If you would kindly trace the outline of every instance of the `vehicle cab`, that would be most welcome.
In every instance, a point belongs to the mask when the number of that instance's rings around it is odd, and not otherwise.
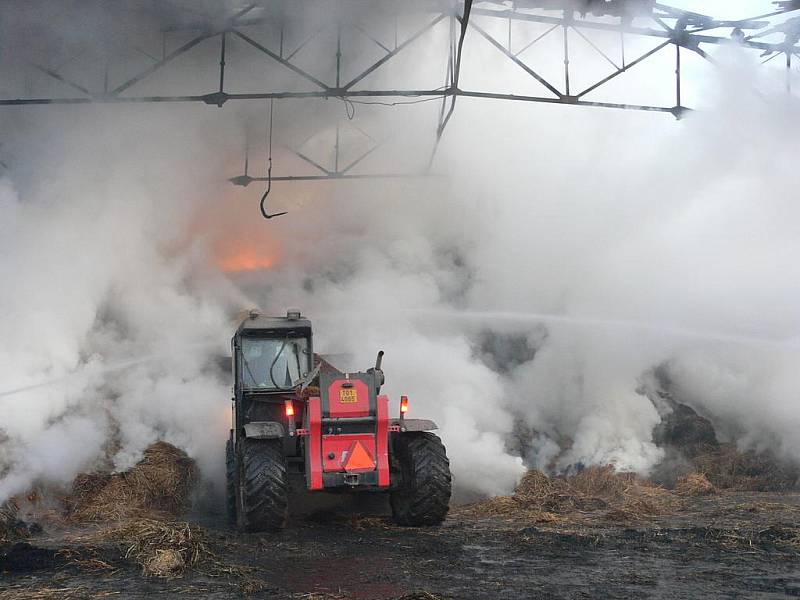
[[[310,320],[302,317],[299,310],[288,310],[286,317],[265,316],[256,311],[251,311],[248,317],[241,323],[232,340],[232,362],[234,386],[234,428],[239,434],[246,423],[256,421],[283,421],[286,398],[293,397],[296,386],[306,379],[313,368],[312,326]]]

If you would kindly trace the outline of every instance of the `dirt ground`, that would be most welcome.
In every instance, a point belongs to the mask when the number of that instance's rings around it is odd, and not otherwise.
[[[96,525],[67,526],[42,521],[44,529],[19,542],[0,547],[0,598],[73,598],[230,597],[327,599],[550,598],[780,598],[800,595],[800,494],[722,492],[716,495],[687,498],[670,513],[622,522],[612,521],[602,510],[578,512],[556,522],[531,522],[521,518],[487,517],[468,507],[454,508],[443,527],[415,529],[395,527],[386,517],[325,513],[294,519],[289,528],[278,534],[239,535],[227,528],[218,514],[191,519],[203,532],[207,553],[214,563],[200,564],[173,578],[145,576],[125,545],[96,535],[103,527]]]

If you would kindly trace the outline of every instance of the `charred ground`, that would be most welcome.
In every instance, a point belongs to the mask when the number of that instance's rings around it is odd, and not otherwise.
[[[664,393],[653,401],[667,404],[660,428],[653,434],[667,455],[655,478],[646,479],[608,467],[573,468],[567,476],[551,477],[530,469],[512,495],[453,507],[442,527],[401,528],[363,502],[337,510],[314,510],[293,518],[286,530],[275,534],[237,534],[226,525],[221,509],[198,502],[186,513],[198,477],[193,463],[182,451],[162,442],[149,447],[140,463],[126,473],[80,475],[68,495],[58,499],[34,492],[0,512],[0,599],[180,596],[216,598],[232,597],[329,599],[548,598],[779,598],[800,595],[800,494],[797,490],[797,468],[769,453],[740,452],[733,443],[719,443],[711,422]]]
[[[70,598],[176,596],[221,598],[233,595],[272,598],[346,599],[353,598],[697,598],[777,598],[800,594],[800,494],[720,490],[690,481],[670,491],[629,474],[616,474],[609,468],[589,468],[572,477],[552,479],[532,470],[512,496],[454,508],[442,527],[406,528],[393,525],[389,518],[355,513],[321,512],[295,520],[279,534],[236,534],[223,524],[221,515],[197,515],[185,521],[166,511],[132,512],[117,521],[101,523],[51,512],[38,515],[43,531],[20,526],[7,534],[0,555],[0,598]]]
[[[296,522],[279,535],[239,535],[211,523],[204,527],[171,521],[136,521],[112,533],[87,526],[52,527],[6,548],[2,558],[4,598],[97,597],[116,595],[140,599],[156,594],[213,597],[240,595],[268,598],[518,598],[747,597],[776,598],[800,594],[800,530],[797,526],[800,495],[750,492],[730,492],[687,499],[669,513],[617,521],[610,519],[606,507],[537,518],[478,510],[474,506],[455,510],[442,527],[425,529],[400,528],[381,517],[322,515]],[[149,526],[156,531],[149,534],[179,552],[186,546],[188,558],[196,551],[198,560],[171,574],[148,572],[139,561],[147,561],[147,542],[135,542]]]

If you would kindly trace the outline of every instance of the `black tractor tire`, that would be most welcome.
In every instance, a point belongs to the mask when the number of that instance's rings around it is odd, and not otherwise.
[[[236,525],[236,464],[232,436],[226,441],[226,515],[229,525]]]
[[[401,486],[390,494],[390,502],[394,519],[399,525],[412,526],[438,525],[443,522],[448,512],[451,493],[451,474],[445,448],[438,436],[428,432],[415,432],[396,435],[393,446],[396,461],[400,469]]]
[[[237,526],[240,531],[247,532],[273,531],[282,529],[285,525],[288,514],[288,488],[286,462],[283,450],[282,440],[265,440],[245,439],[241,444],[241,452],[239,464],[236,508]]]

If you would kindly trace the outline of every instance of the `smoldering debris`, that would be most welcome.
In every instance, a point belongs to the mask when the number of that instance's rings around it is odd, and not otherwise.
[[[770,492],[781,492],[797,490],[800,483],[800,465],[793,460],[777,456],[772,450],[739,449],[734,442],[717,443],[697,442],[695,434],[709,426],[709,421],[698,415],[689,407],[680,404],[679,409],[665,419],[666,427],[677,436],[664,446],[665,458],[655,466],[650,476],[652,480],[667,487],[684,490],[707,487],[705,483],[701,484],[700,477],[711,487],[726,490]]]
[[[498,497],[467,506],[454,507],[443,527],[407,528],[388,524],[387,519],[368,518],[298,522],[279,535],[242,535],[229,530],[210,529],[153,511],[152,515],[139,514],[111,524],[67,521],[56,546],[36,546],[35,536],[27,546],[17,546],[12,556],[12,585],[25,597],[19,584],[31,569],[51,569],[63,582],[101,592],[109,585],[209,595],[273,593],[281,597],[353,598],[363,596],[363,565],[387,560],[400,566],[388,575],[403,582],[393,594],[380,582],[370,598],[445,598],[451,596],[422,592],[397,596],[401,589],[414,590],[422,583],[464,597],[464,582],[478,590],[473,552],[490,554],[489,567],[526,556],[540,564],[544,558],[566,572],[577,564],[576,555],[594,560],[612,549],[631,555],[685,560],[687,552],[706,560],[709,553],[760,567],[777,556],[792,562],[800,552],[800,531],[795,524],[800,511],[798,494],[755,494],[725,490],[709,494],[702,474],[687,479],[688,488],[669,490],[630,472],[618,472],[609,465],[588,467],[564,476],[549,476],[535,469],[526,473],[512,496]],[[116,475],[78,478],[81,490],[105,489]],[[335,582],[319,589],[319,572],[329,573],[331,561],[336,561]],[[309,569],[295,570],[300,556]],[[453,583],[452,570],[458,569],[458,584]],[[181,458],[180,452],[164,449],[165,453]],[[182,461],[183,468],[192,470],[193,464]],[[35,588],[50,582],[41,577]],[[351,586],[358,586],[361,594],[352,593]],[[435,572],[438,580],[425,579]],[[474,597],[495,597],[484,593]]]
[[[171,516],[181,516],[189,507],[192,490],[198,478],[198,471],[195,463],[185,452],[166,442],[156,442],[146,449],[141,460],[129,470],[113,474],[101,473],[79,474],[74,481],[72,491],[65,499],[65,505],[70,519],[76,521],[99,521],[118,520],[126,517],[157,514]]]
[[[800,481],[800,464],[791,458],[778,456],[773,449],[740,449],[734,441],[721,442],[712,418],[700,414],[692,407],[677,398],[665,366],[662,365],[643,376],[643,381],[638,391],[649,398],[661,416],[660,423],[653,429],[653,441],[666,452],[664,459],[654,467],[651,478],[659,483],[684,490],[698,492],[704,488],[710,490],[701,477],[713,488],[747,491],[777,492],[796,490]]]
[[[0,567],[16,574],[36,569],[45,569],[68,566],[83,570],[111,570],[130,563],[137,565],[145,576],[169,579],[183,576],[188,570],[199,570],[212,576],[241,575],[246,570],[223,563],[211,548],[209,533],[197,524],[177,520],[189,507],[193,489],[198,477],[197,465],[185,452],[165,442],[156,442],[146,449],[141,460],[129,470],[117,473],[83,473],[75,478],[70,494],[62,498],[65,510],[60,515],[53,510],[42,516],[56,530],[66,530],[70,545],[55,550],[22,542],[10,546],[0,557]],[[4,510],[0,515],[0,542],[29,536],[32,528],[16,518],[13,512]]]
[[[0,512],[0,543],[6,542],[11,537],[14,535],[16,519],[12,512],[9,508],[3,508]]]
[[[718,493],[717,489],[708,479],[703,473],[689,473],[689,474],[678,478],[675,488],[675,492],[680,495],[689,496],[711,495]]]
[[[719,448],[693,457],[692,462],[696,470],[702,473],[715,485],[724,489],[733,489],[743,491],[757,491],[764,492],[797,490],[800,479],[800,467],[793,461],[776,456],[772,450],[759,451],[754,450],[740,451],[734,443],[724,443]]]
[[[19,510],[13,499],[4,505],[0,510],[0,545],[26,538],[41,531],[40,525],[34,522],[28,522],[19,518]]]
[[[718,449],[720,445],[717,439],[716,432],[710,420],[700,415],[692,408],[684,404],[673,402],[671,412],[664,416],[654,430],[653,435],[654,442],[662,448],[679,448],[683,454],[690,458],[702,453]]]
[[[17,542],[0,552],[0,572],[12,572],[17,574],[40,570],[51,569],[56,567],[66,562],[52,549],[44,548],[33,545],[27,542]]]
[[[19,507],[13,498],[4,504],[0,511],[0,572],[24,573],[38,570],[54,568],[66,562],[53,550],[36,546],[27,541],[31,537],[42,532],[42,528],[38,523],[26,522],[19,518]]]
[[[572,475],[551,477],[536,469],[529,470],[523,477],[512,496],[502,496],[456,508],[456,514],[491,517],[526,518],[536,522],[555,523],[573,520],[581,513],[591,513],[613,520],[632,520],[661,513],[672,505],[672,496],[667,490],[630,472],[616,472],[612,465],[588,467]]]
[[[144,575],[164,578],[172,578],[182,576],[188,568],[201,569],[213,574],[232,573],[232,568],[221,564],[209,546],[209,536],[203,528],[187,522],[141,518],[131,520],[120,526],[104,531],[96,537],[101,541],[110,541],[119,545],[123,553],[125,559],[132,560],[139,565]]]
[[[596,478],[598,474],[605,474],[607,483],[630,477],[630,481],[647,482],[649,486],[661,486],[681,496],[710,495],[722,490],[770,492],[797,491],[800,484],[800,464],[791,458],[779,455],[771,449],[740,448],[735,442],[722,440],[716,428],[721,421],[714,415],[704,415],[688,404],[677,399],[663,366],[647,372],[641,378],[638,393],[648,398],[659,414],[659,420],[652,430],[652,441],[664,457],[650,468],[645,480],[632,474],[614,474],[613,478],[603,469],[587,468],[582,464],[565,463],[562,457],[569,456],[574,441],[566,437],[555,439],[528,425],[522,417],[517,418],[506,442],[507,451],[523,458],[529,469],[512,496],[516,499],[532,490],[534,498],[541,490],[536,486],[559,490],[568,484],[572,491],[566,496],[575,508],[587,500],[587,495],[577,485],[581,480]],[[542,471],[559,475],[577,474],[576,478],[548,477]],[[590,489],[589,498],[606,498],[607,493],[596,494]]]
[[[62,539],[63,546],[37,545],[27,542],[17,542],[0,551],[0,570],[17,575],[37,570],[69,568],[83,572],[114,571],[134,564],[145,577],[172,579],[185,576],[191,570],[212,577],[233,576],[240,577],[249,572],[248,568],[230,564],[221,558],[219,545],[214,543],[213,536],[201,526],[183,521],[148,518],[129,518],[116,525],[96,528],[73,530]]]
[[[686,504],[692,498],[715,495],[724,492],[786,492],[798,489],[799,465],[787,459],[779,459],[772,451],[739,450],[734,443],[720,443],[712,421],[661,391],[655,401],[663,418],[654,431],[654,439],[665,452],[665,457],[647,478],[632,472],[618,472],[613,465],[584,467],[579,464],[565,474],[550,476],[533,467],[527,471],[511,496],[501,496],[455,509],[467,514],[489,517],[525,518],[537,523],[556,523],[583,520],[582,513],[612,521],[631,522],[669,512]]]
[[[198,525],[174,519],[183,515],[190,506],[193,489],[198,479],[198,470],[195,462],[185,452],[166,442],[160,441],[151,445],[144,451],[142,459],[129,470],[118,473],[80,473],[74,480],[71,493],[64,499],[67,522],[115,523],[95,532],[82,542],[91,545],[112,544],[118,548],[124,560],[132,561],[140,567],[144,575],[162,578],[180,577],[189,569],[201,569],[215,575],[232,573],[234,569],[218,561],[210,548],[208,533]]]
[[[632,472],[618,472],[613,465],[583,467],[579,465],[567,474],[549,476],[539,469],[530,469],[524,474],[512,495],[497,497],[456,508],[453,514],[487,518],[521,519],[528,522],[549,524],[555,526],[603,521],[632,523],[694,507],[702,498],[747,492],[790,492],[798,489],[798,465],[769,451],[739,450],[734,443],[719,443],[712,421],[700,415],[692,408],[664,396],[671,408],[664,412],[654,436],[667,452],[665,460],[655,468],[653,476],[646,478]],[[731,509],[742,513],[751,510],[741,505],[736,505]]]

